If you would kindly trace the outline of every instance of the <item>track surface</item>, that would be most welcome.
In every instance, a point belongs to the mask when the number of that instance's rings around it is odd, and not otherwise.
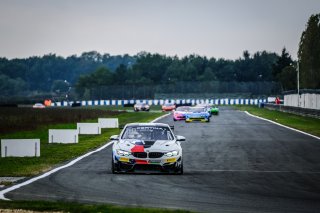
[[[110,173],[111,146],[80,161],[74,165],[35,182],[6,194],[6,197],[15,200],[27,199],[32,200],[57,200],[115,204],[152,207],[174,208],[205,212],[320,212],[320,140],[293,131],[256,118],[251,117],[242,112],[225,108],[220,110],[220,115],[213,117],[210,123],[195,123],[173,122],[171,116],[165,118],[160,121],[175,125],[175,133],[186,137],[187,141],[182,144],[183,148],[184,166],[185,174],[181,176],[177,175],[139,175],[133,174],[115,175]]]

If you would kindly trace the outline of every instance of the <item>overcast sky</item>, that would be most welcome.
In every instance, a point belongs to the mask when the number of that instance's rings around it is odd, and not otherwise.
[[[171,56],[176,55],[180,57],[194,53],[202,56],[231,59],[239,58],[246,49],[251,53],[264,50],[280,53],[284,45],[295,59],[296,58],[300,37],[311,14],[320,13],[320,0],[86,0],[0,0],[0,57],[15,58],[23,58],[31,56],[41,56],[45,54],[54,53],[61,56],[78,55],[85,51],[95,50],[101,53],[120,54],[128,54],[132,55],[142,51],[165,54]]]

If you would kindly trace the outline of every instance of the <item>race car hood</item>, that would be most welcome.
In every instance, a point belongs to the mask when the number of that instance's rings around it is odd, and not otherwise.
[[[126,140],[121,140],[115,144],[117,149],[120,149],[124,151],[133,152],[143,152],[147,151],[156,152],[167,152],[180,149],[180,147],[174,140],[170,141],[166,140],[148,141],[139,140],[135,139],[124,139]]]
[[[176,111],[173,113],[178,114],[184,115],[189,114],[193,112],[183,111]]]
[[[187,114],[188,117],[193,118],[204,117],[208,116],[208,113],[204,112],[197,113],[195,112],[193,113]]]

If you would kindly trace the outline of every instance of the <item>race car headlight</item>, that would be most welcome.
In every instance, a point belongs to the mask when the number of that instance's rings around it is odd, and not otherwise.
[[[129,156],[131,153],[127,151],[120,150],[116,150],[117,154],[120,156]]]
[[[177,151],[172,151],[167,153],[164,155],[168,157],[176,156],[180,153]]]

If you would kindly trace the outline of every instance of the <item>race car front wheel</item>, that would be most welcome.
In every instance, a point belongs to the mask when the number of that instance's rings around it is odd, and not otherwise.
[[[177,176],[178,175],[182,175],[183,173],[183,163],[182,161],[180,166],[176,171]]]
[[[115,174],[115,167],[113,159],[112,158],[111,164],[111,168],[112,174]]]
[[[112,174],[114,174],[118,173],[119,170],[118,169],[117,165],[115,165],[113,156],[112,155],[111,168]]]

